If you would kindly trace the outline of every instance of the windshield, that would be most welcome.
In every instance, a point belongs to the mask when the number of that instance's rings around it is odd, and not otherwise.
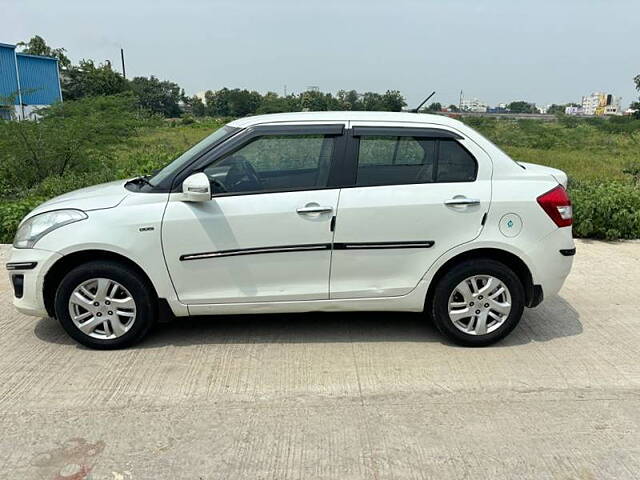
[[[195,145],[178,157],[165,167],[148,179],[152,186],[156,186],[168,179],[171,178],[193,159],[210,148],[214,146],[235,133],[239,129],[228,126],[224,126],[219,129]]]

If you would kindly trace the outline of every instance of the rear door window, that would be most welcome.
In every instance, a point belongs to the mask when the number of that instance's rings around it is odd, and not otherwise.
[[[359,140],[358,159],[356,182],[357,186],[391,185],[406,184],[462,182],[474,181],[477,174],[477,163],[474,157],[454,139],[425,138],[404,136],[361,136]]]
[[[411,137],[365,136],[360,139],[358,159],[357,186],[365,186],[395,184],[428,183],[433,182],[435,150],[435,141],[431,139],[420,139]]]

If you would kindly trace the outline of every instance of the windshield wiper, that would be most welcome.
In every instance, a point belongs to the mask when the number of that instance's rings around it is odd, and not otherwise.
[[[129,182],[141,184],[146,184],[152,187],[154,186],[148,179],[148,177],[151,175],[145,175],[143,176],[139,176],[131,180]]]

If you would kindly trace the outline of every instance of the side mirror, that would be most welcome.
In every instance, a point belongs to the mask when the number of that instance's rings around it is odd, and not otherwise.
[[[183,201],[198,202],[209,201],[211,198],[211,189],[208,176],[204,173],[200,172],[191,175],[183,181]]]

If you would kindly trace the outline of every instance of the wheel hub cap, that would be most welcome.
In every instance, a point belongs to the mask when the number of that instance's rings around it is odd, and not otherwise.
[[[101,339],[112,339],[124,335],[134,324],[136,317],[136,307],[134,299],[126,288],[114,280],[103,278],[96,278],[84,282],[74,289],[69,300],[69,312],[74,325],[81,331],[91,337]]]
[[[475,275],[464,280],[457,285],[450,296],[448,307],[449,317],[454,326],[465,333],[473,335],[485,335],[492,332],[501,326],[508,318],[511,308],[511,298],[509,290],[504,283],[495,277],[488,275]]]

